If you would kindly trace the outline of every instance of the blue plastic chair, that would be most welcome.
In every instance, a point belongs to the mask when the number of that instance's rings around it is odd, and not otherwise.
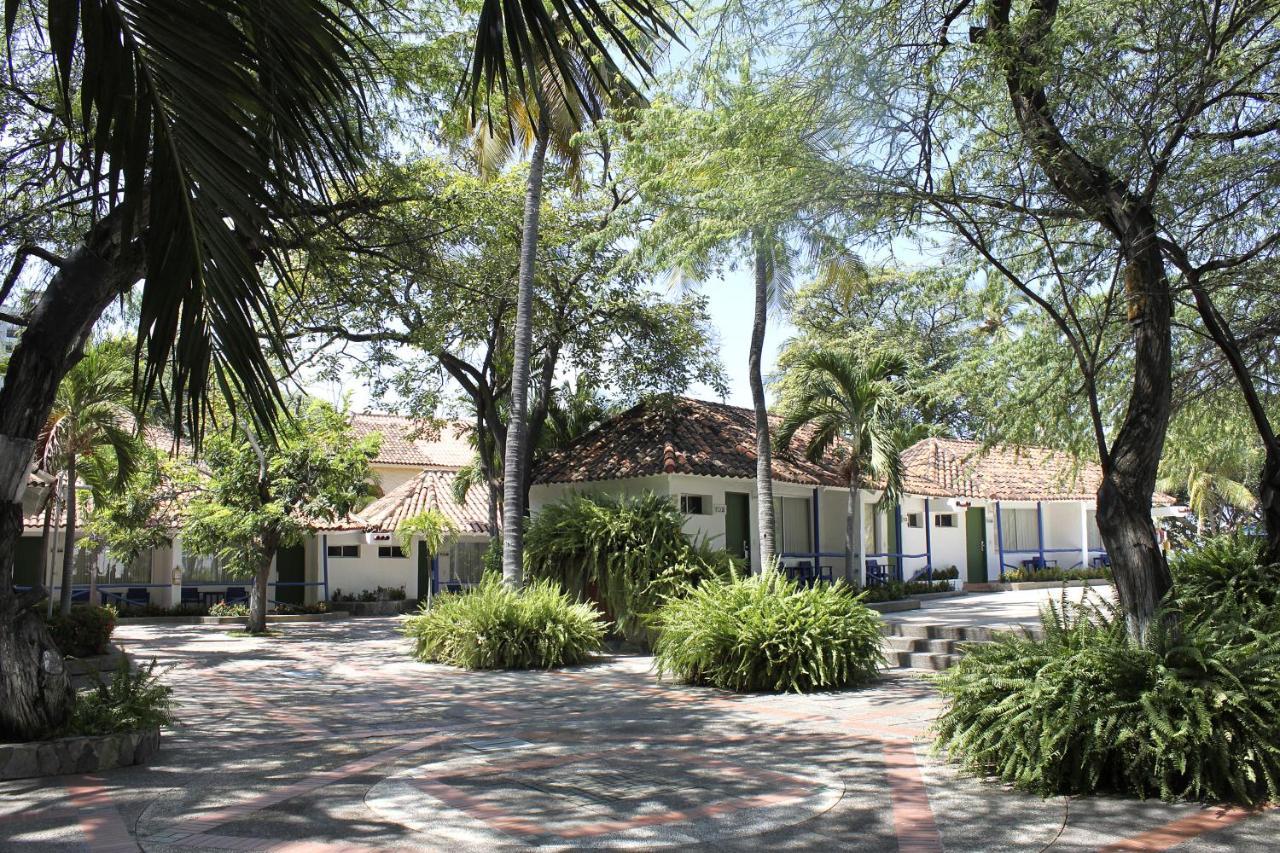
[[[883,567],[875,560],[866,560],[866,584],[868,587],[881,585],[888,583],[888,575],[887,568]]]

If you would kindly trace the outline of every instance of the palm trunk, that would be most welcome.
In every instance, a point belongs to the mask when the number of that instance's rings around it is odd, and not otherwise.
[[[543,117],[539,122],[530,162],[526,194],[520,258],[511,387],[510,419],[504,457],[503,554],[503,581],[509,587],[518,588],[523,584],[523,485],[528,455],[526,426],[532,340],[532,312],[534,268],[536,257],[544,166],[548,140],[547,120]]]
[[[65,616],[70,612],[73,592],[72,587],[74,575],[75,537],[77,514],[76,489],[77,467],[76,455],[72,452],[68,454],[66,475],[67,479],[65,496],[66,516],[64,531],[64,549],[61,572],[60,613]]]
[[[113,298],[142,275],[144,257],[138,252],[121,250],[120,235],[121,215],[116,210],[99,220],[85,240],[59,268],[28,315],[28,325],[13,352],[0,391],[0,740],[30,740],[64,723],[72,702],[70,682],[41,618],[30,609],[49,594],[43,585],[21,595],[13,589],[14,553],[22,528],[22,499],[37,436],[48,418],[59,382],[75,362],[95,322]]]
[[[846,556],[845,578],[852,586],[860,586],[862,582],[857,540],[857,535],[861,527],[861,503],[859,491],[859,471],[856,463],[850,465],[848,508],[846,522],[846,540],[845,544]]]
[[[773,504],[771,450],[768,415],[761,370],[763,348],[767,325],[767,314],[769,298],[769,287],[766,250],[761,237],[757,233],[755,260],[755,303],[749,359],[749,378],[755,413],[757,464],[756,482],[761,571],[767,571],[776,567],[777,561]]]
[[[49,573],[51,569],[51,551],[53,539],[53,512],[56,499],[54,492],[57,483],[50,485],[50,490],[45,499],[45,504],[42,537],[42,545],[38,576],[42,584],[51,580]]]

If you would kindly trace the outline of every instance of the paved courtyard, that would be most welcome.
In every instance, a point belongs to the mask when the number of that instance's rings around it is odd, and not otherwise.
[[[151,765],[88,776],[0,783],[0,847],[7,850],[188,851],[514,850],[522,847],[750,850],[984,851],[1166,850],[1236,851],[1280,848],[1280,815],[1104,798],[1041,800],[957,775],[929,756],[925,735],[939,702],[926,680],[899,672],[862,691],[805,697],[744,697],[658,682],[645,658],[622,658],[565,672],[468,674],[412,661],[393,619],[286,626],[280,638],[247,639],[205,626],[127,626],[117,634],[135,655],[158,658],[181,700],[180,721]]]

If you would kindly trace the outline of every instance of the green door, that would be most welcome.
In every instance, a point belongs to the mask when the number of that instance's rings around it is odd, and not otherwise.
[[[425,600],[432,585],[432,556],[424,543],[420,542],[418,546],[417,573],[417,596],[419,600]]]
[[[967,567],[966,580],[971,583],[986,583],[988,579],[987,570],[986,530],[985,509],[981,507],[969,507],[966,513]]]
[[[725,496],[726,517],[725,522],[725,549],[736,556],[749,560],[750,548],[750,500],[748,494],[727,492]]]
[[[276,556],[277,582],[274,599],[281,603],[299,605],[304,604],[305,586],[287,586],[279,584],[300,584],[305,582],[305,553],[302,545],[279,549]]]
[[[29,587],[44,583],[40,578],[40,568],[43,537],[19,537],[15,553],[14,584],[18,586]]]

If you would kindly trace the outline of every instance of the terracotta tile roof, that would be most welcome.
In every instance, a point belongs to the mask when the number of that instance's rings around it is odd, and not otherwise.
[[[1045,447],[1004,445],[988,447],[977,441],[928,437],[903,452],[904,491],[915,495],[945,497],[968,497],[991,500],[1094,500],[1102,480],[1100,464],[1090,460],[1078,460],[1068,454]],[[1166,506],[1175,503],[1172,497],[1157,492],[1152,504]]]
[[[569,447],[548,457],[535,472],[535,483],[564,483],[598,481],[669,474],[687,474],[754,479],[755,473],[754,415],[751,409],[680,397],[645,402],[600,425]],[[1097,462],[1076,460],[1068,454],[1042,447],[996,446],[984,449],[980,442],[932,437],[918,442],[902,454],[905,493],[933,497],[970,497],[989,500],[1094,500],[1101,481],[1101,469]],[[802,449],[809,432],[801,431],[787,450],[774,453],[773,472],[774,480],[811,485],[847,486],[847,469],[836,452],[815,463],[804,458]],[[1172,505],[1173,497],[1157,493],[1153,504]]]
[[[388,532],[394,531],[400,522],[429,509],[437,509],[453,522],[462,533],[488,534],[488,498],[484,488],[471,488],[464,503],[459,503],[453,498],[452,487],[456,474],[452,472],[425,470],[354,515],[360,529]]]
[[[669,474],[686,474],[754,479],[756,473],[755,422],[753,409],[681,397],[652,399],[633,407],[582,436],[568,448],[550,455],[535,471],[534,483],[586,482]],[[811,430],[802,430],[786,450],[775,450],[773,458],[773,478],[778,481],[812,485],[848,486],[847,469],[834,454],[817,463],[804,458],[803,448]],[[777,427],[777,418],[771,417],[771,425]]]
[[[354,413],[351,417],[351,427],[359,438],[376,432],[382,435],[381,449],[373,464],[402,465],[455,470],[468,464],[475,453],[467,438],[471,428],[461,423],[447,424],[435,430],[428,422],[397,415],[374,413]]]

